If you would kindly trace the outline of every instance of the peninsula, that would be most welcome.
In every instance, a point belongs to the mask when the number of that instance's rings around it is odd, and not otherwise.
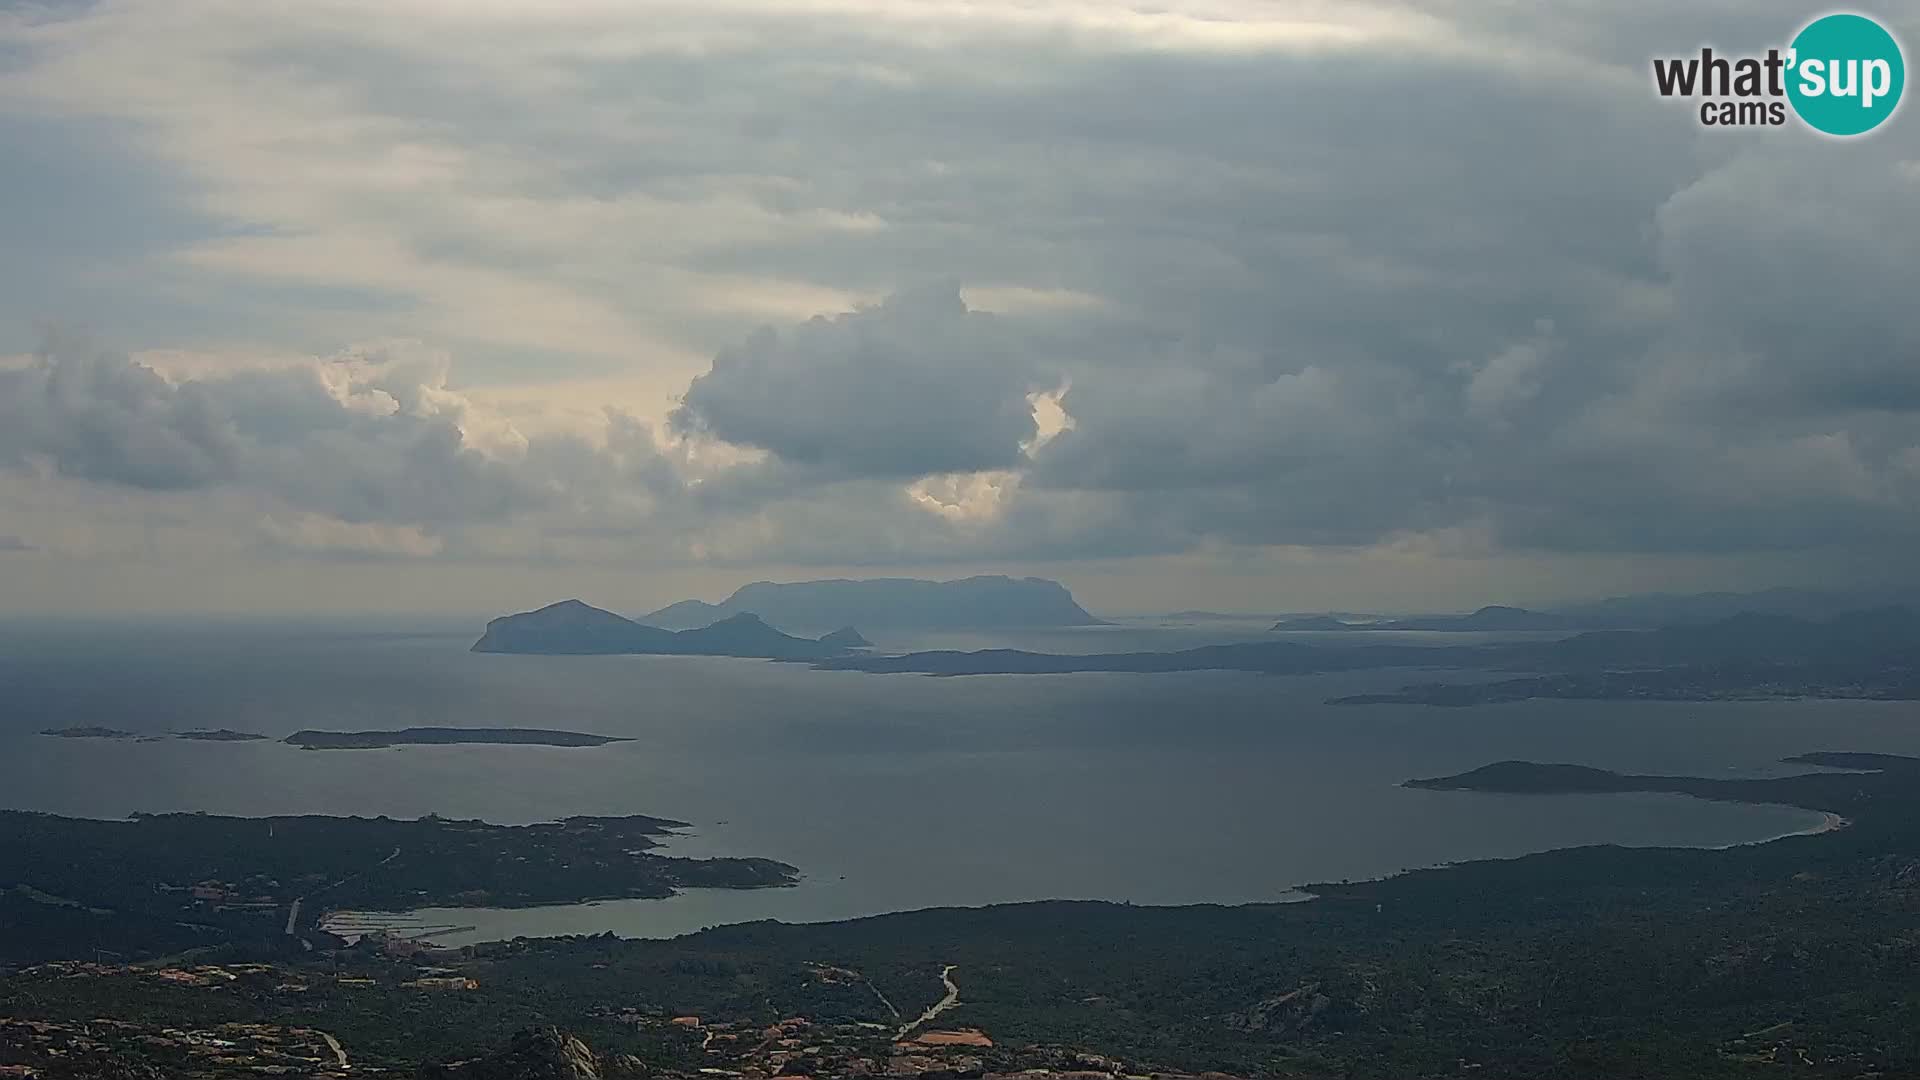
[[[1914,804],[1913,781],[1920,778],[1920,759],[1897,755],[1857,752],[1811,752],[1782,759],[1782,763],[1845,771],[1812,772],[1765,779],[1726,779],[1679,776],[1625,774],[1587,766],[1509,760],[1495,763],[1452,776],[1414,779],[1403,782],[1403,787],[1426,790],[1518,794],[1674,793],[1718,801],[1788,805],[1822,811],[1873,812],[1866,804],[1891,798],[1910,810]]]
[[[97,820],[19,811],[0,811],[0,965],[106,950],[129,956],[158,955],[219,943],[281,944],[289,935],[327,944],[317,927],[325,909],[404,910],[422,907],[514,907],[670,896],[683,887],[756,888],[796,884],[798,868],[767,858],[677,858],[654,853],[685,822],[652,816],[578,817],[520,826],[428,816],[415,820],[327,816],[231,817],[196,813],[142,814],[120,820]]]

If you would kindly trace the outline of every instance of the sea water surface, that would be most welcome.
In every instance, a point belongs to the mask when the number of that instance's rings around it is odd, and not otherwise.
[[[1823,701],[1709,704],[1534,702],[1464,709],[1326,706],[1326,698],[1434,677],[1404,670],[1295,678],[1214,672],[941,678],[814,671],[802,665],[695,657],[518,657],[467,653],[478,626],[421,622],[0,623],[0,804],[75,815],[113,817],[136,811],[444,815],[515,824],[581,814],[647,813],[692,822],[666,854],[768,856],[800,866],[806,880],[790,890],[692,890],[670,900],[419,914],[419,922],[474,927],[443,941],[597,931],[656,937],[752,918],[808,922],[935,906],[1078,897],[1161,904],[1285,900],[1298,885],[1588,843],[1712,846],[1756,841],[1817,826],[1821,816],[1797,809],[1712,803],[1668,795],[1506,796],[1408,790],[1399,783],[1511,758],[1580,763],[1628,771],[1719,776],[1780,775],[1779,757],[1817,749],[1920,753],[1920,711],[1915,704]],[[62,739],[35,733],[75,724],[154,733],[221,726],[281,737],[301,728],[358,729],[421,725],[551,727],[631,738],[605,747],[421,746],[355,751],[304,751],[276,742]],[[1066,651],[1181,647],[1259,635],[1258,626],[1133,624],[1031,635],[882,641],[889,647],[1012,644]]]

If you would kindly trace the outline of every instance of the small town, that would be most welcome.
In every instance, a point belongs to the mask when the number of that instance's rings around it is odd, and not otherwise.
[[[0,1020],[0,1077],[57,1080],[105,1077],[129,1080],[236,1080],[243,1077],[349,1078],[415,1076],[460,1080],[607,1080],[646,1077],[668,1080],[770,1080],[776,1077],[915,1078],[919,1080],[1231,1080],[1223,1073],[1191,1074],[1137,1069],[1106,1055],[1066,1047],[998,1045],[986,1031],[970,1026],[934,1027],[928,1021],[958,1002],[952,993],[920,1018],[898,1026],[868,1021],[818,1021],[797,1015],[766,1023],[740,1018],[677,1014],[655,1007],[620,1007],[598,1017],[678,1053],[688,1066],[648,1064],[629,1052],[598,1052],[580,1037],[551,1026],[521,1029],[499,1049],[472,1058],[425,1064],[361,1054],[334,1034],[314,1027],[265,1023],[219,1023],[197,1028],[124,1019]],[[176,993],[243,990],[280,996],[359,992],[468,993],[480,990],[481,982],[452,968],[411,966],[394,972],[364,965],[332,974],[269,963],[166,965],[60,961],[23,969],[16,976],[68,985],[98,982],[122,990],[129,981]],[[360,952],[390,964],[397,954],[418,955],[395,939],[368,941]],[[821,980],[860,983],[861,973],[822,964],[808,966]]]

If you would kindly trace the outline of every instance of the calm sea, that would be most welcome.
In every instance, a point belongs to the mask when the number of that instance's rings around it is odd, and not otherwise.
[[[0,803],[102,818],[138,811],[450,815],[514,824],[575,814],[650,813],[695,823],[668,853],[767,855],[803,868],[802,887],[751,892],[697,890],[675,898],[505,912],[427,913],[424,919],[479,928],[451,939],[606,930],[647,937],[745,919],[820,920],[923,907],[1054,898],[1099,898],[1154,904],[1282,899],[1299,883],[1375,876],[1411,867],[1595,843],[1713,846],[1759,840],[1817,825],[1817,814],[1656,796],[1513,797],[1404,790],[1398,783],[1514,757],[1639,771],[1728,776],[1779,774],[1778,757],[1823,748],[1920,754],[1920,708],[1913,703],[1813,702],[1698,704],[1534,702],[1474,709],[1325,706],[1326,697],[1431,677],[1410,671],[1295,678],[1222,673],[941,678],[817,672],[798,665],[712,658],[486,656],[466,652],[477,624],[421,622],[0,623]],[[45,738],[39,728],[93,724],[149,733],[222,726],[280,736],[304,727],[351,729],[417,725],[550,727],[632,737],[635,741],[588,749],[468,746],[313,752],[270,742],[111,741]],[[1258,635],[1256,625],[1138,623],[1019,637],[882,640],[887,647],[1006,644],[1076,651],[1179,647]]]

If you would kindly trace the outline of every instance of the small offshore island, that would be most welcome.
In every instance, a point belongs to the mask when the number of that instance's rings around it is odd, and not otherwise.
[[[196,741],[232,742],[251,741],[266,741],[272,737],[263,734],[237,731],[223,728],[214,730],[194,730],[176,733],[175,738]]]
[[[261,741],[271,739],[268,735],[224,729],[201,729],[157,734],[133,732],[99,726],[72,726],[67,728],[45,729],[39,733],[44,736],[72,739],[145,740],[164,738],[172,738],[196,741],[234,742],[241,741]]]
[[[1920,797],[1912,788],[1920,776],[1920,759],[1898,755],[1852,752],[1812,752],[1782,759],[1783,764],[1808,765],[1837,771],[1807,773],[1775,778],[1730,780],[1682,776],[1623,774],[1587,766],[1516,761],[1497,762],[1453,776],[1407,780],[1402,786],[1417,789],[1508,794],[1543,794],[1671,793],[1718,801],[1788,805],[1832,814],[1842,810],[1879,816],[1896,807],[1911,809]]]
[[[499,728],[414,727],[397,730],[333,731],[307,729],[296,732],[283,740],[287,744],[310,750],[383,748],[412,745],[453,745],[466,744],[555,746],[560,747],[592,747],[633,740],[625,737],[606,736],[552,729]]]

